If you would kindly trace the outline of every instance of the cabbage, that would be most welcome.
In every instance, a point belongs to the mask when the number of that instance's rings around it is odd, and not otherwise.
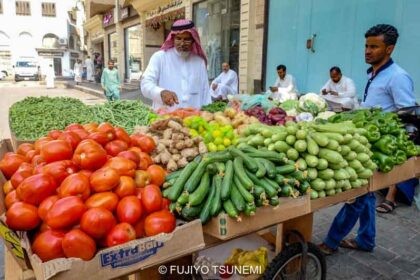
[[[335,112],[331,111],[327,111],[319,113],[315,119],[322,119],[326,120],[330,117],[336,114]]]
[[[298,109],[299,105],[299,101],[295,100],[288,100],[284,102],[279,106],[279,107],[286,111],[288,111],[294,109]]]
[[[299,98],[299,109],[304,112],[308,112],[315,116],[320,112],[324,112],[327,108],[327,104],[325,100],[317,94],[315,93],[308,93]]]

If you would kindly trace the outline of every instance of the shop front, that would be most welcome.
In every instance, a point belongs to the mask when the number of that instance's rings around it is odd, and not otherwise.
[[[39,57],[40,69],[42,75],[45,75],[46,72],[49,67],[49,65],[52,65],[56,76],[63,76],[63,68],[67,69],[70,66],[68,65],[69,59],[68,52],[64,50],[58,49],[57,49],[36,48]]]
[[[206,52],[208,59],[208,73],[210,81],[215,78],[222,72],[221,65],[224,62],[228,62],[233,70],[238,73],[239,67],[240,22],[240,0],[207,0],[198,2],[193,4],[193,19],[200,35],[201,43]]]
[[[95,69],[95,78],[98,83],[103,66],[104,56],[104,49],[105,31],[103,27],[103,15],[95,15],[88,20],[85,24],[85,28],[88,32],[89,37],[88,44],[89,55],[91,56],[94,61]],[[71,66],[73,70],[74,63],[76,59],[82,59],[82,57],[73,58]]]
[[[141,50],[140,27],[140,23],[135,25],[131,26],[124,29],[125,54],[125,78],[129,80],[139,80],[141,75]]]

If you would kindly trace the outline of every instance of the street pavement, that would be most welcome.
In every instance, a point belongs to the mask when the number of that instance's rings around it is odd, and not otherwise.
[[[379,280],[385,279],[402,280],[420,279],[420,211],[414,206],[399,205],[392,214],[376,214],[376,249],[371,253],[361,252],[341,248],[335,255],[327,257],[327,280],[360,280],[364,279]],[[0,106],[0,130],[3,138],[11,137],[8,126],[8,108],[14,103],[28,96],[38,96],[42,95],[57,96],[67,96],[77,98],[88,104],[106,101],[98,84],[83,83],[77,87],[72,81],[65,81],[56,84],[59,88],[46,90],[44,86],[34,82],[23,82],[14,84],[10,82],[0,82],[0,92],[2,100],[2,106]],[[320,243],[327,233],[330,225],[342,205],[337,205],[316,212],[314,216],[313,241],[316,244]],[[141,98],[140,90],[135,91],[123,91],[121,99],[137,99]],[[0,239],[0,279],[4,279],[4,250]],[[354,236],[359,225],[356,225],[350,236]],[[381,202],[383,198],[377,195],[377,203]]]

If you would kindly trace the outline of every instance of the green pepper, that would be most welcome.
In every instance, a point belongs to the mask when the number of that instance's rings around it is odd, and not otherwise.
[[[373,161],[377,164],[378,168],[380,171],[385,173],[391,171],[395,164],[393,158],[392,160],[392,156],[389,156],[377,151],[374,151],[372,157],[371,157]]]
[[[373,148],[374,147],[378,150],[388,155],[392,155],[396,149],[397,148],[396,144],[396,140],[394,136],[390,135],[384,135],[377,141],[373,144]]]
[[[394,156],[394,162],[399,165],[400,164],[404,163],[407,159],[406,153],[405,152],[401,150],[397,150]]]
[[[379,129],[376,125],[372,124],[369,124],[364,127],[367,132],[365,136],[369,141],[370,142],[374,142],[378,141],[381,135],[379,131]]]
[[[418,149],[415,144],[411,141],[407,141],[406,144],[406,153],[407,157],[417,156],[418,154]]]

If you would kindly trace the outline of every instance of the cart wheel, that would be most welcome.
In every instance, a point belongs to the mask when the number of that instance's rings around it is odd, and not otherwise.
[[[301,280],[301,270],[300,272],[302,253],[301,243],[294,243],[289,245],[279,254],[274,258],[267,268],[262,279],[273,280],[275,279],[288,280],[292,279]],[[314,280],[326,280],[326,264],[325,257],[315,244],[308,242],[307,260],[306,269],[306,277],[303,279]]]

